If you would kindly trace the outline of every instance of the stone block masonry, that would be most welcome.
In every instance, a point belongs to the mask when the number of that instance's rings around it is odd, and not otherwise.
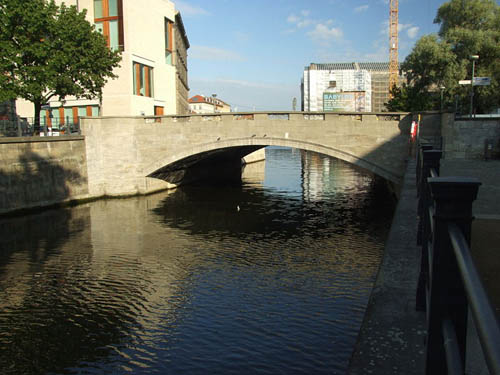
[[[397,185],[401,182],[406,167],[410,122],[407,114],[315,113],[303,113],[276,112],[271,113],[225,114],[195,116],[121,117],[81,118],[82,136],[15,138],[0,138],[0,214],[22,209],[41,207],[76,200],[115,196],[119,197],[150,193],[175,187],[180,183],[188,182],[206,175],[216,174],[225,171],[224,163],[241,162],[241,158],[266,146],[292,147],[317,152],[347,161],[381,176]]]
[[[442,127],[444,154],[444,159],[479,159],[500,158],[500,119],[496,118],[476,118],[474,119],[469,119],[450,121],[444,121]]]
[[[0,138],[0,214],[17,210],[45,206],[72,200],[88,198],[87,160],[84,137],[78,136],[70,137],[58,137],[44,138],[34,137],[12,138]]]

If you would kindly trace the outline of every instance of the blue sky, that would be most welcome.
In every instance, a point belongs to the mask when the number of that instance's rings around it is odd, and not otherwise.
[[[388,34],[389,0],[251,0],[173,0],[182,15],[187,34],[191,47],[188,51],[188,74],[191,96],[198,94],[209,96],[215,93],[221,99],[227,102],[239,111],[291,110],[293,97],[297,97],[297,108],[300,109],[300,84],[304,67],[312,63],[367,61],[379,62],[388,60]],[[438,7],[446,1],[440,0],[399,0],[399,58],[402,62],[417,40],[424,35],[439,30],[433,22]]]

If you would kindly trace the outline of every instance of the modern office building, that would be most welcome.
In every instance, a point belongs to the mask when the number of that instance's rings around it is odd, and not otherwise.
[[[353,112],[381,112],[385,110],[385,104],[389,99],[389,63],[353,63],[337,63],[317,64],[313,63],[305,67],[302,82],[302,111],[328,111],[338,112],[342,111]]]
[[[122,51],[122,60],[115,72],[119,78],[108,81],[103,90],[102,101],[97,98],[90,100],[84,100],[67,97],[63,103],[56,97],[48,103],[50,108],[41,112],[42,121],[77,122],[80,116],[143,116],[169,114],[185,114],[189,112],[188,98],[187,55],[189,44],[180,13],[176,9],[174,3],[168,0],[55,0],[57,4],[75,5],[80,10],[87,9],[87,19],[106,37],[109,48]],[[23,117],[33,117],[34,111],[33,104],[22,100],[17,100],[17,113]]]
[[[231,112],[231,106],[215,96],[208,97],[201,95],[195,95],[189,99],[189,104],[190,112],[198,114],[209,113],[224,113]]]

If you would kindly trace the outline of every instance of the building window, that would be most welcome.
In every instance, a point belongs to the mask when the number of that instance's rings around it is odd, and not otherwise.
[[[96,29],[104,35],[107,41],[107,45],[113,50],[124,50],[123,25],[123,21],[122,0],[94,0],[94,21]]]
[[[95,105],[90,106],[83,106],[63,107],[53,108],[49,110],[40,110],[40,121],[41,125],[56,128],[56,129],[65,127],[66,126],[70,126],[70,127],[79,122],[79,118],[84,116],[89,117],[97,117],[99,114],[99,107]]]
[[[133,93],[140,96],[153,97],[153,68],[136,62],[133,62]]]
[[[173,22],[165,18],[164,21],[165,44],[165,60],[167,64],[171,65],[173,64],[172,60],[173,42]]]

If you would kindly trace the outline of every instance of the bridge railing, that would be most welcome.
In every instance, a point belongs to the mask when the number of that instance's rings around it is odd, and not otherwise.
[[[177,115],[157,116],[146,116],[145,121],[151,123],[160,122],[164,119],[175,122],[208,121],[248,120],[250,121],[264,118],[268,120],[281,120],[285,121],[294,120],[307,120],[305,121],[316,120],[325,121],[332,117],[350,119],[355,119],[361,121],[365,119],[375,118],[379,121],[401,121],[408,113],[392,112],[312,112],[266,111],[264,112],[229,112],[223,113],[221,112],[213,113]]]
[[[59,117],[51,118],[51,123],[49,124],[43,121],[37,126],[33,118],[17,118],[14,120],[0,120],[0,137],[20,137],[43,136],[52,136],[73,135],[81,133],[80,132],[79,120],[75,121]]]
[[[427,321],[426,374],[464,374],[466,353],[468,311],[472,312],[473,321],[476,327],[486,363],[491,374],[500,374],[500,329],[495,315],[470,254],[471,224],[473,219],[472,212],[472,203],[476,198],[480,183],[476,178],[452,177],[439,177],[440,158],[442,154],[440,150],[433,150],[429,145],[424,145],[418,150],[417,169],[419,229],[418,243],[422,246],[421,268],[417,292],[416,306],[418,310],[426,311]]]

